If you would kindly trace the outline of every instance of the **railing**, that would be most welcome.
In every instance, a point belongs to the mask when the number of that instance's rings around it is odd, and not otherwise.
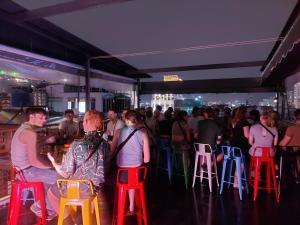
[[[16,130],[15,128],[6,128],[4,129],[0,128],[0,154],[6,153],[10,153],[11,140],[12,140],[13,135]]]
[[[10,166],[11,168],[10,161],[10,156],[8,155],[4,156],[0,156],[0,207],[5,205],[7,204],[9,200],[9,196],[11,191]]]
[[[16,130],[16,128],[0,128],[0,207],[5,206],[8,202],[11,189],[10,174],[10,150],[11,142],[13,135]]]

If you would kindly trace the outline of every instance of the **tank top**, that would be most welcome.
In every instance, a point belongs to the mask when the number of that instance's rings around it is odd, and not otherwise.
[[[117,156],[117,165],[120,167],[135,167],[141,165],[143,162],[143,145],[142,132],[139,130],[134,133],[134,134],[128,141],[120,151]],[[118,145],[119,144],[126,140],[126,139],[134,129],[133,127],[124,127],[121,131],[121,132],[120,136]]]
[[[11,146],[11,154],[12,164],[20,169],[24,169],[30,167],[31,165],[29,161],[27,147],[27,145],[21,142],[19,137],[22,132],[26,129],[28,129],[32,130],[32,127],[29,125],[25,123],[23,123],[16,131],[12,139]]]

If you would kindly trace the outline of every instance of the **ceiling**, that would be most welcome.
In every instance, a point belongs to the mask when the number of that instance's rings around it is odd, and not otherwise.
[[[154,0],[150,1],[142,0],[98,0],[78,0],[74,1],[66,0],[13,0],[14,5],[6,3],[5,8],[14,24],[22,27],[32,25],[38,26],[45,22],[53,36],[54,27],[59,31],[56,38],[64,37],[65,46],[71,45],[75,46],[91,56],[98,56],[99,69],[129,77],[140,78],[142,82],[163,81],[163,75],[170,74],[178,74],[184,81],[191,80],[203,80],[235,78],[261,78],[264,67],[269,61],[281,40],[281,35],[287,24],[298,1],[294,0],[263,0],[241,1],[235,0],[213,1],[204,1],[192,0],[188,1],[172,0]],[[18,13],[12,15],[13,9]],[[84,62],[81,58],[77,63]]]

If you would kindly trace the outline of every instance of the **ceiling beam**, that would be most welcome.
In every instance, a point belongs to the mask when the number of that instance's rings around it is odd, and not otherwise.
[[[256,67],[261,66],[263,65],[265,61],[248,61],[246,62],[238,62],[230,63],[210,64],[201,65],[185,66],[175,67],[157,68],[145,69],[134,71],[127,71],[127,74],[135,75],[139,74],[150,73],[171,72],[184,71],[203,70],[218,69],[237,68],[248,67]]]
[[[66,13],[74,12],[75,11],[79,11],[90,8],[102,5],[105,5],[119,3],[123,2],[132,1],[133,0],[73,0],[75,1],[71,1],[44,7],[31,10],[22,11],[18,13],[9,16],[10,21],[16,23],[20,23],[22,22],[35,20],[41,18],[45,18],[50,16],[54,16]]]
[[[277,88],[273,87],[261,87],[260,82],[261,78],[235,78],[231,79],[221,79],[199,80],[192,80],[169,82],[145,82],[141,83],[141,87],[140,92],[142,94],[149,94],[162,93],[160,94],[169,93],[179,94],[198,93],[232,93],[237,92],[241,93],[256,92],[275,92]]]

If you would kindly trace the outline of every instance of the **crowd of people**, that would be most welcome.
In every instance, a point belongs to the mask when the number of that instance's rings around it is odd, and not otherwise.
[[[65,111],[65,119],[59,126],[59,134],[55,137],[47,137],[44,141],[48,143],[54,143],[60,138],[72,143],[64,156],[62,162],[58,162],[51,153],[47,154],[48,159],[39,154],[37,128],[42,127],[46,121],[46,112],[41,108],[30,108],[26,110],[27,119],[17,130],[13,136],[11,149],[11,158],[13,166],[20,170],[28,181],[40,181],[44,183],[47,214],[49,220],[57,216],[59,209],[59,203],[60,191],[56,185],[56,180],[62,177],[73,180],[80,179],[91,180],[97,191],[101,189],[107,178],[107,170],[113,160],[119,168],[137,167],[143,164],[147,164],[151,161],[155,164],[159,150],[168,148],[172,151],[186,151],[192,161],[194,152],[193,143],[199,143],[210,144],[219,162],[223,160],[223,154],[219,146],[228,145],[241,148],[247,163],[257,146],[271,147],[270,154],[273,158],[276,154],[276,146],[282,146],[283,151],[285,146],[300,146],[300,109],[295,111],[295,119],[296,123],[284,132],[280,125],[279,114],[274,111],[259,112],[256,108],[248,112],[246,106],[233,109],[227,108],[222,109],[222,113],[220,117],[220,110],[209,107],[203,108],[194,107],[190,116],[186,111],[169,108],[163,113],[160,105],[154,109],[150,107],[133,110],[124,109],[119,117],[113,109],[109,110],[107,115],[109,122],[105,125],[102,113],[92,110],[85,113],[83,120],[83,134],[81,134],[79,123],[74,121],[74,112],[70,110]],[[129,190],[129,211],[134,212],[134,190]],[[41,216],[40,202],[35,202],[30,208],[37,216]],[[127,181],[127,174],[121,174],[122,183]],[[84,194],[89,195],[86,187],[82,185],[81,190]],[[298,158],[298,168],[300,168],[300,162]],[[67,211],[65,217],[69,216]]]

